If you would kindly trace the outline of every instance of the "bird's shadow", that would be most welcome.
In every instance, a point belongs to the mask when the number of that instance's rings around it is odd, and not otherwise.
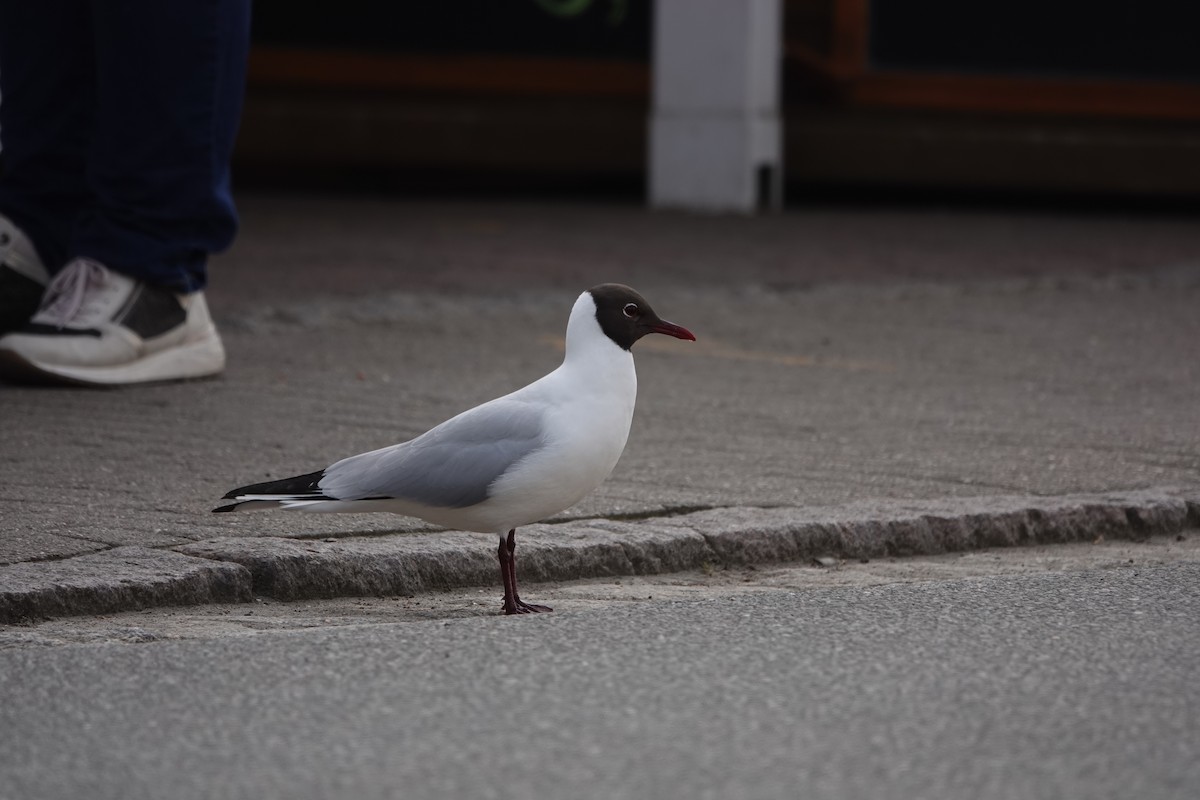
[[[427,526],[418,528],[399,527],[382,529],[353,529],[334,531],[309,532],[287,535],[286,538],[303,541],[321,541],[331,539],[359,539],[401,535],[418,536],[436,533],[458,532],[463,533],[473,533],[468,531],[462,531],[434,526]],[[479,536],[488,536],[489,534],[474,533]]]

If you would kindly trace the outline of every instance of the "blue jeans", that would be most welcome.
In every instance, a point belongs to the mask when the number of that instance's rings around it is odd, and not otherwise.
[[[241,112],[250,26],[250,0],[0,0],[0,141],[4,166],[0,181],[0,209],[29,235],[52,274],[74,257],[88,257],[135,278],[184,292],[205,287],[207,255],[230,246],[237,231],[237,217],[231,194],[229,162]]]

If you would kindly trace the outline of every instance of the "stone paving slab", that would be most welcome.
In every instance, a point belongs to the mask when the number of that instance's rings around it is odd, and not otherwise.
[[[729,508],[703,511],[664,520],[665,524],[683,526],[702,535],[718,562],[732,565],[805,560],[831,554],[845,558],[904,557],[975,549],[1094,540],[1098,538],[1136,539],[1200,526],[1200,495],[1175,494],[1167,490],[1040,498],[1009,496],[911,502],[865,502],[838,507],[803,509],[763,509]]]
[[[0,565],[18,563],[27,561],[34,562],[49,559],[61,559],[111,549],[112,545],[102,542],[40,531],[34,532],[15,527],[5,531],[5,535],[0,539]]]
[[[98,614],[131,610],[152,606],[244,602],[253,599],[250,571],[237,564],[197,558],[171,551],[129,546],[57,561],[21,563],[0,568],[0,623],[12,623],[27,620],[69,615]]]
[[[658,574],[715,566],[814,561],[829,557],[860,559],[922,555],[975,549],[1107,539],[1141,539],[1200,527],[1200,496],[1191,491],[1161,490],[1045,498],[1015,496],[915,502],[873,502],[821,508],[718,508],[634,521],[600,519],[527,526],[518,534],[519,575],[524,582],[567,581],[582,578]],[[499,583],[493,535],[449,531],[301,540],[279,537],[221,538],[164,550],[127,546],[67,559],[16,564],[0,568],[0,622],[120,611],[155,606],[249,601],[256,595],[292,600],[346,596],[390,596]]]
[[[861,504],[838,508],[722,508],[638,521],[592,520],[524,527],[518,534],[518,570],[523,582],[565,581],[583,578],[667,573],[703,567],[803,561],[829,556],[854,559],[933,554],[973,549],[1108,539],[1138,539],[1200,527],[1200,496],[1177,496],[1165,490],[1054,498],[1002,497],[956,501]],[[357,595],[410,595],[432,590],[499,584],[493,536],[448,532],[305,541],[277,538],[221,539],[181,546],[178,551],[189,555],[239,563],[254,575],[254,592],[285,600]]]
[[[1198,229],[1191,219],[1052,213],[810,208],[769,218],[717,219],[588,204],[404,203],[388,199],[268,196],[244,198],[244,230],[237,247],[214,262],[209,297],[231,357],[219,380],[98,393],[0,385],[0,621],[163,603],[206,602],[222,585],[238,597],[397,593],[498,582],[493,537],[431,532],[423,524],[387,515],[215,515],[207,513],[232,486],[313,470],[340,458],[415,436],[450,415],[542,376],[560,359],[565,312],[583,287],[614,279],[636,285],[666,315],[696,331],[700,341],[638,344],[639,402],[628,447],[612,477],[561,520],[519,532],[523,581],[675,571],[710,564],[798,562],[828,554],[869,558],[1031,542],[1129,538],[1196,525],[1195,498],[1200,490],[1200,361]],[[185,572],[147,570],[121,553],[158,554]],[[1143,496],[1103,494],[1164,486],[1188,488]]]

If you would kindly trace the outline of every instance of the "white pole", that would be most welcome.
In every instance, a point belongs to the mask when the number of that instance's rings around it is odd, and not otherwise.
[[[652,107],[650,126],[649,200],[652,207],[703,211],[750,213],[778,208],[782,200],[782,158],[780,112],[780,76],[782,12],[780,0],[655,0]]]

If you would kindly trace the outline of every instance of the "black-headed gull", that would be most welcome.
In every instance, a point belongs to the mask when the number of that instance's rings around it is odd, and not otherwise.
[[[507,615],[551,610],[547,607],[525,603],[518,596],[515,568],[515,528],[539,521],[573,505],[598,486],[611,473],[625,446],[635,406],[636,374],[630,347],[646,334],[659,333],[694,341],[694,335],[684,327],[662,320],[639,293],[621,284],[601,284],[581,294],[572,308],[567,327],[565,360],[553,372],[517,391],[465,411],[412,440],[340,460],[325,469],[285,479],[240,487],[224,496],[236,502],[213,509],[218,512],[262,508],[331,512],[383,511],[417,517],[447,528],[500,534],[498,553],[504,588],[503,610]]]

